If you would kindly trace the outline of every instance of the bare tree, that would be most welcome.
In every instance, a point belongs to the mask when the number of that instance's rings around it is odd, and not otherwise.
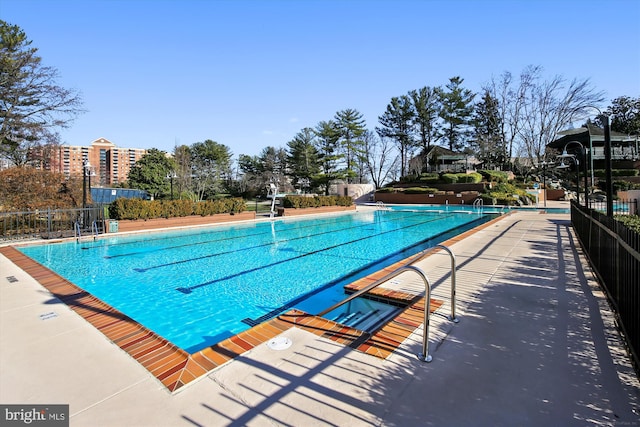
[[[519,117],[521,125],[518,129],[518,135],[529,158],[538,162],[542,160],[546,145],[553,141],[559,132],[568,127],[574,122],[588,115],[594,107],[598,107],[605,100],[603,92],[596,92],[588,79],[581,80],[575,79],[568,83],[562,76],[557,75],[550,80],[543,81],[541,75],[542,67],[529,67],[523,72],[521,86],[523,91],[524,101]]]
[[[366,131],[362,137],[364,144],[364,150],[366,154],[363,160],[367,171],[371,178],[376,189],[381,187],[385,182],[389,181],[393,172],[397,167],[399,163],[399,159],[392,142],[387,138],[378,138],[374,132]]]
[[[497,82],[493,77],[488,84],[483,86],[483,90],[491,95],[492,98],[498,100],[498,104],[497,108],[500,125],[501,138],[507,148],[507,153],[509,165],[514,154],[514,144],[518,136],[520,127],[520,114],[525,100],[524,89],[526,86],[526,80],[522,78],[518,87],[514,87],[513,77],[510,72],[504,72]]]

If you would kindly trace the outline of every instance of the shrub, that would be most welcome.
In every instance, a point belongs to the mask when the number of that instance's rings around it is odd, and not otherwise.
[[[636,233],[640,233],[640,216],[636,215],[614,215],[614,219],[624,224],[628,228],[635,231]]]
[[[429,184],[436,184],[440,182],[440,178],[438,174],[432,173],[425,173],[420,176],[419,181],[420,183]]]
[[[450,184],[454,184],[458,182],[458,176],[459,175],[455,174],[446,173],[441,175],[441,178],[445,183]]]
[[[492,182],[505,183],[509,181],[509,176],[507,172],[502,171],[484,170],[478,171],[487,181]]]
[[[482,180],[482,175],[476,172],[473,172],[468,174],[464,173],[461,173],[457,174],[458,179],[458,183],[480,183]]]
[[[409,187],[411,188],[406,188],[404,191],[405,194],[435,194],[438,190],[434,188],[424,187]]]
[[[283,207],[288,208],[308,208],[326,206],[351,206],[353,202],[352,198],[348,196],[317,196],[313,197],[299,196],[286,196],[283,200]]]
[[[240,198],[229,198],[212,201],[194,202],[187,200],[157,200],[151,201],[139,199],[134,199],[118,198],[109,206],[109,214],[111,218],[121,220],[132,219],[130,220],[181,217],[192,215],[198,215],[205,216],[223,213],[234,213],[246,210],[246,204],[244,200]]]
[[[383,187],[385,188],[380,188],[375,191],[378,193],[392,193],[396,192],[396,189],[392,187]]]

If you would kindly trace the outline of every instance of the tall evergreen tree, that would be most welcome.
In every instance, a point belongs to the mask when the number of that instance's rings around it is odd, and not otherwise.
[[[184,191],[191,191],[192,179],[192,168],[191,163],[192,159],[190,147],[186,145],[174,146],[173,157],[176,165],[175,176],[176,174],[175,183],[177,192],[179,199]]]
[[[406,95],[398,97],[393,97],[388,105],[384,114],[379,117],[380,127],[376,127],[377,132],[381,138],[389,137],[395,142],[400,154],[400,168],[401,176],[405,176],[407,171],[408,161],[413,151],[415,144],[413,137],[413,122],[415,115],[415,111],[411,99]]]
[[[306,187],[314,187],[313,177],[319,173],[320,169],[318,158],[318,152],[315,143],[315,134],[313,129],[309,128],[304,128],[294,136],[292,140],[287,143],[287,156],[289,175],[294,186],[304,187],[303,183],[306,183]]]
[[[605,110],[604,114],[611,116],[610,120],[611,130],[632,135],[640,135],[640,97],[634,98],[627,96],[623,96],[617,98],[612,101],[612,105]],[[603,125],[598,117],[595,122],[601,126]]]
[[[485,90],[482,100],[475,105],[474,121],[474,131],[475,137],[473,143],[474,150],[478,159],[483,162],[486,168],[502,168],[505,164],[507,160],[507,149],[505,141],[502,138],[502,127],[501,118],[499,112],[499,104],[497,99],[492,97],[490,92]]]
[[[438,122],[439,100],[438,94],[439,88],[433,88],[426,86],[418,90],[413,90],[408,93],[412,102],[415,114],[413,121],[415,128],[415,132],[423,152],[424,153],[428,152],[433,143],[437,142],[439,137],[438,130]]]
[[[354,109],[346,109],[337,112],[334,118],[336,129],[340,137],[341,149],[345,156],[346,165],[345,169],[348,184],[352,182],[354,177],[358,175],[358,169],[359,159],[363,153],[363,145],[362,136],[366,130],[365,121],[362,114]]]
[[[475,94],[471,91],[462,87],[463,79],[458,76],[451,78],[449,82],[446,86],[446,90],[439,90],[441,104],[440,117],[443,121],[442,135],[447,142],[449,150],[458,151],[463,149],[471,132],[471,123],[473,111],[473,101]]]
[[[330,188],[332,182],[338,179],[342,179],[346,177],[345,173],[338,168],[345,155],[339,152],[339,146],[340,134],[334,121],[320,121],[315,129],[316,139],[316,146],[318,154],[318,159],[320,167],[320,171],[314,178],[315,183],[324,189],[325,194],[328,195]]]
[[[278,188],[278,192],[289,192],[292,188],[288,181],[284,177],[288,175],[287,154],[283,148],[278,148],[269,146],[264,148],[259,156],[258,169],[261,183],[265,188],[271,184],[275,184]]]
[[[68,127],[76,116],[82,112],[81,108],[82,102],[77,92],[65,89],[57,85],[58,72],[55,68],[42,66],[42,58],[37,55],[38,48],[30,47],[32,42],[28,40],[23,30],[0,19],[0,157],[4,157],[17,166],[21,166],[28,162],[28,154],[32,148],[45,144],[53,144],[58,142],[57,129]],[[43,162],[47,159],[37,159]]]

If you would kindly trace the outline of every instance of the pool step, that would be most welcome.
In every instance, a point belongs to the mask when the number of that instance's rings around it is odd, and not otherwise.
[[[391,312],[395,313],[395,309],[385,314],[386,310],[374,309],[373,310],[367,311],[345,312],[331,319],[332,320],[343,325],[366,331],[371,331],[381,324],[384,320],[390,316]]]

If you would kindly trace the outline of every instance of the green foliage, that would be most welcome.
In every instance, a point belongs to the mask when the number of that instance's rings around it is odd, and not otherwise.
[[[449,83],[445,85],[446,89],[439,90],[441,105],[439,115],[443,122],[441,133],[444,141],[446,141],[450,150],[458,150],[462,148],[467,138],[470,134],[469,129],[472,123],[472,116],[474,108],[473,101],[475,95],[471,90],[461,87],[464,80],[460,76],[456,76],[449,79]]]
[[[623,96],[613,100],[611,105],[605,112],[606,115],[611,117],[611,130],[627,134],[634,135],[640,134],[640,97],[636,98],[632,98],[628,96]],[[601,120],[598,117],[595,122],[602,126]]]
[[[283,206],[286,208],[309,208],[327,206],[351,206],[353,203],[353,199],[348,196],[317,196],[313,197],[297,196],[286,196],[283,200]]]
[[[246,204],[244,200],[239,198],[229,198],[212,201],[194,202],[187,200],[155,200],[151,201],[139,199],[118,198],[109,206],[109,214],[111,218],[121,220],[130,220],[181,217],[193,215],[207,216],[217,214],[243,212],[246,208]]]
[[[448,184],[454,184],[458,182],[458,174],[455,174],[445,173],[441,175],[442,182],[443,181]]]
[[[614,219],[624,224],[628,228],[635,231],[636,233],[640,233],[640,216],[636,215],[614,215]]]
[[[393,187],[384,187],[383,188],[379,188],[379,189],[375,191],[378,193],[395,193],[396,191],[397,190]]]
[[[420,183],[431,184],[435,184],[439,182],[440,182],[440,178],[438,174],[436,173],[424,173],[420,175],[419,179],[418,179]]]
[[[521,189],[510,183],[499,183],[492,188],[489,192],[482,196],[483,198],[483,203],[486,203],[485,197],[493,199],[495,201],[491,204],[506,205],[508,206],[517,204],[518,200],[525,201],[535,201],[535,197],[529,194],[523,189]],[[514,197],[515,194],[518,197]]]
[[[170,181],[166,177],[172,170],[176,170],[174,160],[167,157],[165,152],[154,148],[152,148],[143,156],[139,159],[131,169],[128,176],[128,184],[130,188],[136,188],[146,190],[156,198],[162,194],[168,194],[170,190]]]
[[[404,191],[405,194],[434,194],[439,191],[435,188],[423,187],[409,187],[411,188],[406,188]]]
[[[457,174],[458,178],[458,183],[479,183],[482,181],[482,177],[481,173],[473,172],[468,174],[466,173],[461,173]]]
[[[505,183],[509,181],[509,177],[508,173],[503,171],[485,170],[478,171],[486,181],[492,182]]]
[[[66,89],[57,85],[58,71],[54,68],[43,64],[42,58],[37,54],[38,49],[31,46],[32,42],[27,37],[26,33],[19,27],[0,19],[0,157],[8,159],[17,166],[23,166],[31,161],[40,162],[46,155],[37,149],[41,143],[59,141],[58,130],[69,126],[75,117],[82,112],[82,102],[79,94],[74,90]]]

